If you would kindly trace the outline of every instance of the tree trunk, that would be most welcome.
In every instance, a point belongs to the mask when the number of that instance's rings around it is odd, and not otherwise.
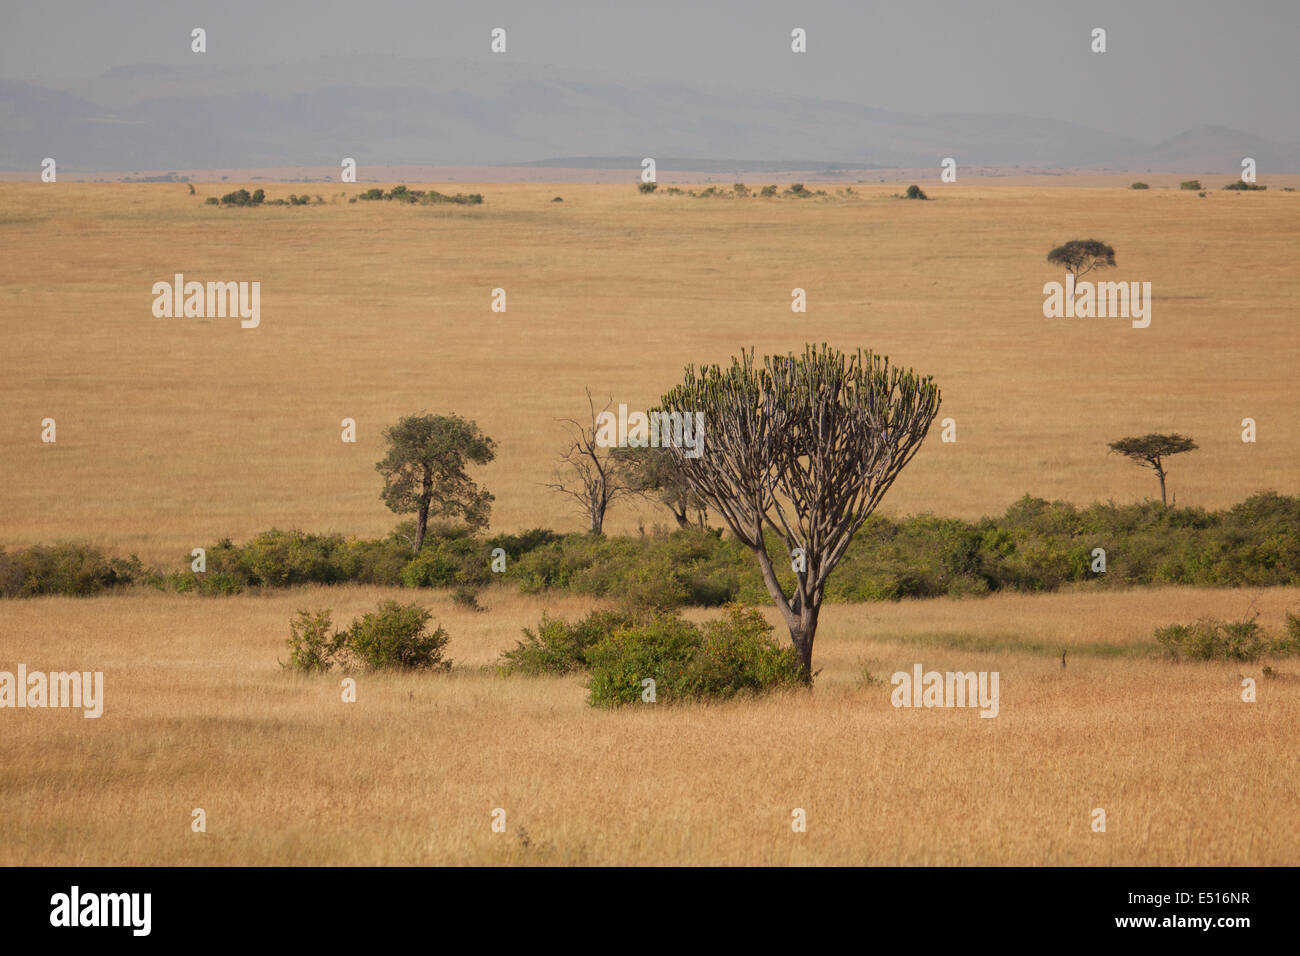
[[[426,532],[428,519],[429,505],[429,500],[422,499],[418,510],[416,531],[414,545],[414,551],[418,554],[422,547]]]
[[[806,607],[801,609],[797,624],[790,627],[791,638],[799,657],[805,683],[811,686],[812,680],[812,659],[813,647],[818,620],[819,608]]]
[[[1164,472],[1158,469],[1157,472],[1159,478],[1161,491],[1162,502],[1162,506],[1167,507],[1166,494],[1166,476]]]
[[[796,627],[791,629],[791,639],[799,658],[804,683],[811,684],[813,634],[804,632],[802,628]]]
[[[418,510],[416,534],[414,545],[414,550],[417,555],[421,549],[426,534],[429,512],[432,496],[432,476],[431,469],[426,466],[424,472]]]
[[[758,550],[758,556],[763,579],[787,626],[794,646],[799,656],[804,682],[811,686],[812,676],[812,652],[819,611],[819,607],[801,606],[797,613],[793,610],[780,585],[768,555],[762,550]]]

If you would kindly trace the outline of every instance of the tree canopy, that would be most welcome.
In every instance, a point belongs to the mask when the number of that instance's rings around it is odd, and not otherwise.
[[[1111,451],[1123,455],[1139,465],[1153,468],[1158,476],[1161,488],[1162,504],[1167,504],[1166,495],[1166,478],[1167,472],[1164,460],[1170,456],[1195,450],[1199,446],[1190,438],[1176,433],[1170,434],[1151,433],[1140,437],[1127,437],[1108,444]]]
[[[807,678],[811,679],[812,646],[827,579],[859,529],[921,445],[938,410],[941,394],[930,378],[889,365],[888,359],[861,350],[846,354],[824,345],[806,347],[803,354],[769,356],[757,367],[751,350],[729,366],[687,367],[684,381],[661,398],[663,410],[704,414],[704,453],[694,458],[682,447],[671,447],[674,463],[694,493],[719,515],[738,540],[755,552],[766,586],[786,622]],[[778,560],[791,562],[796,581],[788,595],[777,576],[764,532],[773,533],[788,549]]]
[[[375,465],[386,481],[380,496],[394,513],[417,513],[416,537],[413,548],[418,552],[422,546],[430,514],[446,518],[461,518],[471,529],[486,527],[493,495],[480,488],[466,473],[467,464],[486,464],[495,458],[495,443],[480,431],[475,423],[455,415],[446,416],[422,414],[405,417],[383,432],[389,446],[388,454]]]
[[[1078,278],[1095,268],[1115,267],[1115,254],[1112,247],[1097,240],[1088,240],[1072,240],[1051,250],[1047,256],[1047,262],[1065,267]]]

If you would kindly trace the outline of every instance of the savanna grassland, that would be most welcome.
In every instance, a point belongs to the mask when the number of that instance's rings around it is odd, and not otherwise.
[[[450,633],[457,666],[449,676],[359,675],[356,703],[341,704],[338,676],[299,678],[279,669],[287,618],[300,606],[331,606],[345,620],[393,593],[367,588],[316,589],[229,599],[141,593],[94,599],[44,598],[0,603],[5,656],[50,668],[94,665],[105,670],[105,714],[93,720],[71,711],[5,710],[0,767],[0,861],[9,864],[1083,864],[1295,864],[1299,858],[1300,678],[1294,663],[1274,664],[1282,676],[1264,679],[1258,665],[1169,663],[1154,656],[1150,628],[1177,616],[1222,612],[1224,592],[1194,589],[828,606],[822,618],[816,689],[710,706],[589,708],[579,678],[502,678],[481,669],[543,610],[576,617],[585,604],[488,591],[483,615],[457,608],[442,595],[426,601]],[[1000,713],[986,720],[973,709],[894,709],[888,675],[918,662],[928,667],[1000,671]],[[1270,622],[1300,602],[1300,588],[1263,591],[1256,606]],[[1240,702],[1241,675],[1259,681],[1257,703]],[[791,832],[792,809],[807,811],[807,833]],[[206,810],[207,833],[191,833],[191,811]],[[1091,812],[1107,811],[1107,831],[1091,832]],[[490,831],[495,808],[506,810],[506,833]],[[1061,669],[1059,647],[1074,648]],[[863,683],[863,669],[884,683]]]
[[[651,406],[691,362],[724,362],[744,346],[767,354],[825,340],[838,348],[869,347],[936,378],[958,441],[930,439],[885,500],[885,514],[994,515],[1025,493],[1080,503],[1156,496],[1154,476],[1107,453],[1108,440],[1160,430],[1190,434],[1201,447],[1170,464],[1178,506],[1226,507],[1261,489],[1300,492],[1300,390],[1296,384],[1300,193],[1225,193],[1190,191],[1058,185],[925,184],[936,202],[896,201],[898,186],[854,185],[858,197],[726,200],[640,194],[630,186],[436,184],[441,192],[483,192],[481,207],[347,203],[369,185],[306,184],[325,205],[224,210],[203,203],[237,185],[0,183],[0,545],[79,539],[179,570],[193,547],[278,526],[379,537],[396,522],[379,498],[383,426],[419,410],[468,416],[500,444],[496,462],[473,473],[495,496],[492,530],[584,527],[564,499],[544,491],[586,388],[636,409]],[[101,719],[55,710],[0,711],[0,864],[623,864],[1300,864],[1300,664],[1172,663],[1160,656],[1151,631],[1170,622],[1254,614],[1272,631],[1300,604],[1300,589],[1136,589],[826,606],[817,639],[815,689],[723,704],[598,710],[586,706],[582,677],[500,677],[487,667],[547,610],[578,618],[593,601],[489,587],[476,614],[437,592],[343,586],[211,598],[138,589],[99,597],[0,601],[0,668],[103,670],[107,698]],[[330,607],[343,624],[387,597],[425,602],[451,635],[449,675],[360,674],[356,704],[341,703],[338,676],[298,677],[280,669],[289,618],[300,607]],[[1119,266],[1099,278],[1153,283],[1151,328],[1116,319],[1044,319],[1042,284],[1062,278],[1045,253],[1071,237],[1113,244]],[[236,319],[155,319],[150,287],[179,271],[188,279],[262,282],[261,327],[244,331]],[[893,709],[888,675],[919,662],[933,670],[998,670],[1001,711]],[[606,530],[621,534],[668,519],[666,510],[631,504],[613,509]],[[357,420],[358,443],[340,442],[342,418]],[[792,288],[807,290],[808,313],[791,313]],[[1242,677],[1257,679],[1258,701],[1241,702]],[[791,832],[791,809],[807,810],[808,832]],[[45,417],[57,420],[58,443],[39,441]],[[1244,417],[1258,422],[1258,443],[1240,441]],[[250,182],[279,198],[304,187]],[[207,811],[207,833],[190,832],[194,807]],[[507,290],[507,313],[489,311],[496,287]],[[1092,833],[1090,812],[1106,809],[1107,832]],[[507,833],[489,829],[496,807],[507,810]]]
[[[714,200],[640,193],[632,186],[436,185],[442,192],[483,192],[484,205],[468,207],[344,201],[367,187],[305,184],[332,202],[322,206],[222,209],[202,203],[236,184],[199,185],[193,197],[184,184],[0,183],[0,310],[4,327],[0,438],[4,453],[0,524],[10,546],[73,537],[137,553],[146,561],[180,563],[193,547],[275,526],[381,536],[394,522],[378,496],[383,427],[412,412],[458,413],[475,420],[501,445],[495,462],[476,473],[494,494],[493,529],[585,528],[563,497],[544,491],[567,433],[557,419],[585,412],[584,386],[635,409],[651,406],[691,362],[724,362],[744,346],[771,353],[825,340],[839,348],[870,347],[936,378],[957,443],[930,441],[884,501],[884,514],[994,515],[1025,493],[1083,503],[1158,496],[1154,476],[1107,453],[1107,441],[1152,431],[1189,433],[1202,450],[1174,461],[1170,486],[1180,506],[1225,507],[1265,487],[1292,494],[1299,488],[1300,392],[1296,387],[1300,194],[1096,188],[985,186],[933,186],[934,202],[894,201],[897,185],[855,186],[859,200]],[[1115,247],[1118,265],[1102,278],[1153,283],[1152,326],[1135,330],[1123,319],[1044,319],[1042,284],[1062,279],[1046,252],[1069,238],[1099,238]],[[154,319],[151,286],[179,271],[191,279],[261,281],[261,327],[244,330],[232,319]],[[614,508],[607,529],[617,533],[671,518],[650,506]],[[56,419],[58,443],[40,443],[40,421]],[[1242,418],[1257,420],[1258,443],[1240,442]],[[808,313],[791,313],[791,289],[807,290]],[[342,418],[357,420],[357,444],[340,441]],[[298,184],[262,184],[271,199],[299,191]],[[489,311],[494,287],[507,290],[507,313]]]

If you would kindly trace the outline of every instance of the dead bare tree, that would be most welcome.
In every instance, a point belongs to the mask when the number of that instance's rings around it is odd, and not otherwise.
[[[558,474],[555,482],[548,483],[546,487],[575,499],[590,522],[590,534],[603,535],[603,523],[609,506],[616,500],[634,493],[629,486],[624,466],[612,453],[613,449],[601,447],[597,442],[599,416],[609,411],[612,396],[600,411],[596,410],[589,387],[586,391],[590,413],[590,424],[571,419],[559,419],[571,426],[573,436],[567,449],[560,457],[560,461],[573,473],[568,479]]]
[[[785,620],[808,681],[812,678],[812,649],[826,582],[854,536],[921,445],[938,411],[941,394],[930,378],[890,366],[887,359],[867,353],[843,354],[823,344],[818,350],[808,345],[802,355],[770,356],[756,369],[751,350],[729,367],[686,368],[685,381],[660,399],[664,410],[704,414],[704,454],[691,458],[683,447],[672,447],[675,463],[693,490],[719,514],[733,534],[756,554],[765,585]],[[770,532],[784,544],[795,575],[793,593],[787,594],[777,576],[764,532]]]

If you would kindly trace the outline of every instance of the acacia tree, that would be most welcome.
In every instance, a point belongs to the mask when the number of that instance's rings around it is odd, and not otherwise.
[[[590,389],[586,389],[590,415],[590,424],[572,419],[560,419],[571,427],[574,436],[559,460],[573,473],[571,477],[556,476],[557,480],[545,486],[575,499],[590,522],[590,533],[598,536],[603,534],[603,524],[608,507],[617,499],[632,494],[624,462],[613,455],[613,449],[603,448],[597,440],[599,416],[609,410],[612,397],[600,412],[596,411]]]
[[[1162,505],[1167,506],[1166,493],[1166,472],[1164,459],[1170,456],[1195,450],[1198,447],[1192,439],[1176,433],[1167,435],[1152,433],[1144,436],[1124,438],[1108,444],[1111,452],[1120,454],[1140,465],[1153,468],[1160,482]]]
[[[1072,240],[1051,250],[1047,256],[1047,262],[1062,266],[1074,275],[1076,281],[1086,273],[1096,268],[1115,267],[1115,254],[1112,247],[1099,241],[1091,240]]]
[[[418,554],[422,546],[431,512],[440,517],[461,517],[472,529],[486,527],[493,496],[470,479],[465,471],[467,463],[486,464],[495,458],[495,442],[481,432],[475,423],[454,415],[446,416],[423,414],[404,417],[384,432],[389,448],[387,455],[375,465],[386,481],[381,497],[394,513],[417,513],[414,549]]]
[[[730,368],[688,366],[684,382],[662,397],[664,410],[704,414],[704,454],[690,458],[683,447],[671,446],[674,461],[693,491],[718,513],[736,538],[755,553],[767,589],[781,613],[801,661],[805,680],[810,682],[814,638],[827,580],[854,536],[921,445],[940,406],[940,392],[930,378],[889,365],[888,359],[867,352],[841,353],[823,344],[818,350],[808,345],[802,355],[769,356],[756,368],[752,351],[732,360]],[[784,545],[796,570],[793,592],[787,595],[777,576],[765,533],[770,532]]]
[[[679,527],[689,527],[693,515],[699,528],[706,528],[707,503],[694,492],[676,465],[669,449],[660,447],[627,447],[614,450],[613,457],[624,465],[627,483],[631,492],[643,498],[661,503],[670,510]]]

